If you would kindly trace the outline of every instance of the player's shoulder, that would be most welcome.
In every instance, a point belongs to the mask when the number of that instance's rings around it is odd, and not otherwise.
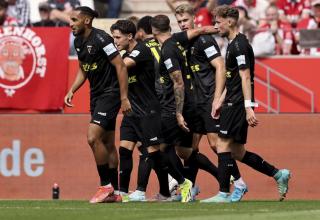
[[[239,33],[234,40],[234,48],[238,51],[239,51],[244,48],[248,48],[247,47],[249,44],[249,42],[247,38],[244,34],[240,33]]]
[[[160,47],[160,44],[153,38],[149,38],[143,41],[143,42],[147,47],[151,48],[156,47]]]
[[[204,44],[208,42],[214,42],[216,41],[213,35],[209,34],[204,34],[206,35],[201,35],[197,38],[197,42],[198,41]]]
[[[110,41],[113,42],[113,38],[107,33],[103,30],[95,28],[91,31],[93,31],[93,36],[94,40],[98,43],[104,44],[110,42]]]

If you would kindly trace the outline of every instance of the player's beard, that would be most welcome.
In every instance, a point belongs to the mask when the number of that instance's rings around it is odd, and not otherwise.
[[[85,31],[85,29],[83,28],[79,28],[81,29],[77,29],[79,30],[75,32],[74,31],[72,32],[74,36],[78,36],[83,34]]]

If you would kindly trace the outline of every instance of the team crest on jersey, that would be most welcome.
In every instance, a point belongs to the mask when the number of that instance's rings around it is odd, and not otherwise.
[[[89,54],[95,54],[95,48],[91,45],[87,45],[87,49]]]
[[[192,56],[194,53],[194,49],[196,48],[192,47],[191,46],[190,52]]]
[[[3,27],[0,31],[0,87],[5,92],[8,97],[12,97],[16,92],[16,91],[29,83],[33,77],[38,77],[43,78],[45,77],[47,62],[45,45],[43,43],[41,38],[31,29],[22,27]]]

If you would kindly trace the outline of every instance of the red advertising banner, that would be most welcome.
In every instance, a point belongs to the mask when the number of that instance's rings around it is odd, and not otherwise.
[[[67,90],[68,68],[69,37],[70,33],[69,28],[38,28],[16,27],[0,27],[0,109],[27,109],[41,111],[61,110],[63,107],[63,98]]]
[[[52,195],[52,187],[54,183],[58,183],[60,187],[60,199],[90,199],[96,191],[99,184],[99,179],[92,153],[86,139],[88,124],[91,117],[87,114],[26,114],[22,115],[10,114],[0,114],[0,199],[50,199]],[[320,199],[320,179],[318,173],[320,168],[319,157],[320,153],[319,142],[320,114],[258,114],[259,126],[249,130],[248,142],[247,146],[248,150],[258,153],[267,161],[279,168],[287,168],[291,170],[293,177],[290,181],[290,188],[287,199]],[[244,199],[265,199],[278,200],[278,192],[274,179],[255,171],[242,163],[238,163],[242,176],[248,185],[249,190]],[[203,171],[199,171],[197,182],[201,190],[200,198],[206,198],[215,194],[218,190],[218,184],[215,178]],[[205,137],[203,137],[200,146],[200,151],[217,165],[217,156],[211,150]],[[136,190],[137,184],[138,151],[134,150],[133,170],[130,183],[130,190]],[[151,197],[158,192],[158,182],[153,171],[147,189],[147,196]],[[117,122],[116,131],[116,146],[119,146],[119,130],[121,118],[119,115]]]

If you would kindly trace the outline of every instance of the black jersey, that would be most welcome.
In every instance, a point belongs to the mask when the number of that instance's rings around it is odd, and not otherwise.
[[[253,50],[246,37],[244,34],[239,33],[229,44],[227,48],[226,59],[226,84],[227,92],[225,100],[226,103],[234,103],[232,104],[240,103],[244,103],[244,98],[242,88],[242,84],[239,70],[250,69],[251,87],[251,95],[252,93],[251,101],[254,102],[254,67],[255,63],[254,54]]]
[[[143,43],[138,42],[132,51],[123,55],[124,58],[129,57],[135,61],[136,65],[128,69],[128,80],[129,86],[128,97],[132,106],[133,116],[141,117],[153,113],[159,112],[160,105],[156,94],[155,87],[155,75],[154,60],[151,52],[149,48]]]
[[[197,104],[202,105],[207,105],[208,103],[212,103],[215,89],[215,68],[209,63],[213,60],[221,55],[219,47],[216,41],[212,35],[201,35],[190,42],[190,44],[187,55],[188,60],[190,69],[193,73],[194,78],[194,82],[195,98]]]
[[[162,85],[163,83],[163,79],[160,75],[159,70],[160,54],[161,54],[160,44],[153,38],[149,38],[142,42],[150,49],[150,50],[153,56],[154,61],[155,75],[155,88],[160,104],[163,99],[163,89]]]
[[[186,55],[186,51],[184,46],[188,40],[186,32],[182,32],[177,34],[173,34],[171,38],[167,39],[163,44],[161,49],[160,66],[160,74],[163,80],[163,86],[164,90],[163,95],[164,100],[161,102],[162,106],[162,111],[164,114],[168,113],[170,114],[176,111],[175,104],[175,99],[172,80],[170,78],[169,74],[175,71],[181,71],[184,83],[185,93],[184,106],[191,106],[194,102],[193,92],[192,75],[189,70]]]
[[[104,96],[111,93],[119,93],[119,87],[116,70],[114,66],[110,62],[113,58],[117,56],[119,53],[114,44],[113,38],[106,33],[102,30],[97,29],[93,28],[90,34],[86,39],[81,36],[76,37],[74,41],[75,48],[77,52],[80,63],[80,67],[87,75],[88,79],[90,83],[90,95],[91,99],[99,97]]]

